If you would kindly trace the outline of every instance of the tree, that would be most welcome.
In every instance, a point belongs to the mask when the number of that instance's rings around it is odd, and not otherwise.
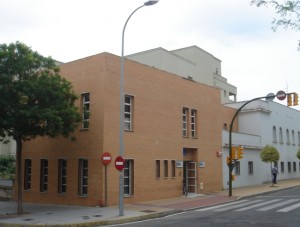
[[[266,6],[266,7],[270,6],[274,7],[278,16],[278,18],[274,18],[272,22],[273,25],[272,28],[275,32],[276,31],[278,27],[282,27],[286,29],[289,28],[296,30],[300,30],[300,1],[298,0],[284,0],[282,4],[278,1],[272,0],[251,0],[251,5],[255,5],[258,7],[262,6]]]
[[[0,176],[5,178],[12,179],[13,179],[13,175],[15,174],[15,156],[11,154],[3,154],[5,155],[0,155]]]
[[[296,155],[297,158],[300,159],[300,149],[299,149]]]
[[[4,44],[0,44],[0,137],[0,141],[4,142],[8,142],[7,138],[12,138],[16,141],[17,147],[16,151],[17,167],[18,214],[23,214],[22,201],[22,178],[21,174],[22,166],[22,143],[40,136],[56,137],[60,135],[67,137],[75,130],[80,120],[80,115],[77,108],[74,104],[77,96],[72,89],[71,83],[59,75],[59,69],[54,60],[50,57],[44,57],[31,49],[23,43],[17,42],[8,45]]]
[[[279,161],[280,157],[280,155],[278,151],[275,147],[268,145],[266,145],[262,150],[260,154],[261,159],[262,161],[267,163],[270,162],[271,166],[271,171],[272,169],[272,163],[274,163],[274,164]]]

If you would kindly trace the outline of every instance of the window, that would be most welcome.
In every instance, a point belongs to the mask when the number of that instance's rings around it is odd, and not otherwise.
[[[283,138],[282,129],[280,126],[279,131],[279,142],[282,143],[283,143]]]
[[[235,169],[235,175],[240,175],[240,162],[238,161],[236,161],[234,169]]]
[[[83,196],[87,195],[88,191],[88,160],[86,159],[79,159],[78,166],[78,194]]]
[[[289,131],[290,130],[286,129],[286,143],[289,144],[290,144],[290,140]]]
[[[288,171],[290,174],[291,170],[291,162],[288,162]]]
[[[176,162],[177,161],[173,160],[171,162],[171,177],[174,178],[175,178],[176,174],[175,176],[176,172]]]
[[[160,178],[160,160],[156,160],[156,169],[155,167],[156,171],[156,178]]]
[[[187,137],[188,135],[188,127],[187,129],[188,125],[188,110],[187,108],[183,108],[182,113],[182,124],[183,122],[182,129],[183,137]]]
[[[250,161],[248,163],[248,173],[249,175],[253,175],[254,172],[252,171],[254,170],[253,167],[253,163],[254,162]]]
[[[31,159],[25,159],[25,163],[24,168],[25,166],[24,173],[24,190],[30,190],[31,188],[31,177],[32,167],[32,163]]]
[[[64,193],[66,192],[67,180],[67,160],[65,159],[59,159],[58,162],[58,193]]]
[[[125,161],[124,172],[124,195],[126,196],[130,196],[134,194],[134,160],[130,159],[128,159]]]
[[[281,173],[284,173],[284,162],[280,162],[280,165]]]
[[[196,115],[197,117],[197,111],[192,109],[191,112],[191,136],[192,138],[196,138],[197,134],[196,133],[196,125],[197,121],[195,120],[197,120]]]
[[[273,142],[275,142],[276,144],[277,140],[277,135],[276,130],[276,126],[273,126]]]
[[[292,144],[295,145],[295,133],[293,129],[292,132]]]
[[[81,95],[82,101],[82,127],[83,129],[87,129],[89,128],[90,112],[90,93],[85,93]]]
[[[168,160],[164,160],[164,177],[167,178],[168,178]]]
[[[48,189],[48,160],[46,159],[41,159],[40,164],[40,191],[42,192],[46,192]]]
[[[296,162],[293,162],[293,171],[296,172]]]
[[[132,119],[133,121],[133,97],[131,96],[125,95],[124,112],[124,129],[127,130],[132,130],[133,128]]]

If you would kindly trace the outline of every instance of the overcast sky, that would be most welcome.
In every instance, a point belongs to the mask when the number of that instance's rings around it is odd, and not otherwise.
[[[271,28],[272,19],[276,16],[273,8],[250,6],[250,0],[161,0],[156,5],[142,8],[134,14],[127,25],[125,37],[125,55],[159,47],[169,50],[195,45],[207,51],[222,61],[222,75],[238,89],[238,101],[247,100],[283,90],[287,92],[300,92],[300,53],[297,49],[300,32],[280,28],[274,33]],[[66,62],[103,52],[107,52],[121,56],[121,35],[124,24],[129,15],[139,6],[143,4],[145,0],[0,0],[0,43],[9,43],[17,41],[21,41],[44,56],[50,56],[59,61]]]

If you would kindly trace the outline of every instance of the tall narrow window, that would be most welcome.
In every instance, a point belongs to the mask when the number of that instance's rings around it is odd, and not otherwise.
[[[176,174],[175,176],[176,173],[175,170],[176,172],[176,162],[177,161],[173,160],[171,162],[171,177],[174,178],[175,178]]]
[[[90,121],[89,123],[90,117],[90,93],[86,93],[82,94],[82,128],[84,129],[88,129],[89,127]]]
[[[295,145],[295,133],[293,129],[292,132],[292,144]]]
[[[24,190],[30,190],[31,188],[31,179],[32,167],[32,163],[31,159],[25,159],[24,172]]]
[[[235,175],[240,175],[240,162],[238,161],[236,161],[234,169],[235,169]]]
[[[276,143],[277,141],[277,137],[276,126],[273,126],[273,142]]]
[[[168,160],[164,160],[164,178],[168,178]]]
[[[84,196],[88,194],[88,160],[84,159],[79,159],[78,166],[78,194]]]
[[[155,171],[156,169],[156,173],[154,174],[156,174],[156,178],[158,178],[159,180],[160,176],[160,160],[156,160],[155,165],[156,163]]]
[[[283,138],[282,129],[280,126],[279,131],[279,142],[282,143],[283,143]]]
[[[281,173],[284,173],[285,169],[284,171],[284,162],[280,162],[280,165]]]
[[[196,138],[197,136],[196,131],[197,115],[197,111],[195,110],[191,110],[191,136],[192,138]]]
[[[134,160],[130,159],[128,159],[125,161],[124,172],[124,195],[126,196],[130,196],[134,194]]]
[[[183,108],[182,111],[182,129],[183,137],[187,137],[188,135],[188,108]]]
[[[64,193],[66,192],[67,180],[67,160],[65,159],[59,159],[58,162],[58,193]]]
[[[128,95],[125,95],[124,112],[124,129],[127,130],[133,130],[133,97]]]
[[[48,160],[46,159],[41,159],[40,164],[40,191],[42,192],[46,192],[48,189]]]
[[[290,130],[286,129],[286,143],[289,144],[290,144],[290,138],[289,131]]]
[[[250,161],[248,163],[248,173],[249,175],[253,175],[253,163],[254,162]]]
[[[290,174],[291,170],[291,162],[288,162],[288,171]]]
[[[296,162],[293,162],[293,171],[296,172]]]

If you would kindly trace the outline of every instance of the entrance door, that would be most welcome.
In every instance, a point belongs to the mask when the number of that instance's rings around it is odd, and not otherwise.
[[[186,162],[185,163],[185,176],[187,188],[188,189],[188,193],[197,193],[197,173],[196,162],[188,161]]]

